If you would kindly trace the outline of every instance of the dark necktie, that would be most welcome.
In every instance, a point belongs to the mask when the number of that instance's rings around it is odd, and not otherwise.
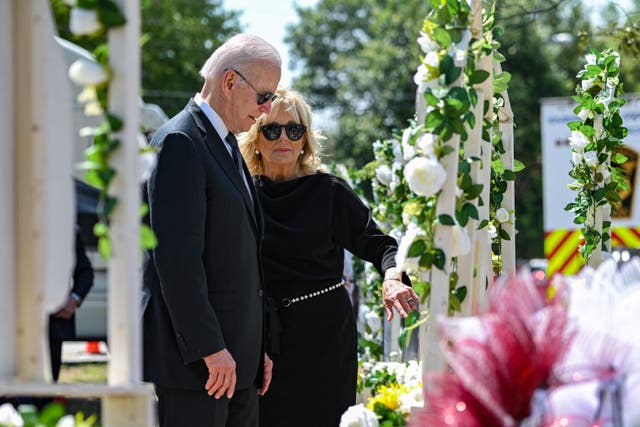
[[[240,177],[244,177],[244,172],[242,166],[242,159],[237,140],[233,133],[229,132],[225,139],[229,146],[230,144],[232,157],[235,164],[236,168],[240,175]]]
[[[247,192],[252,203],[253,203],[253,198],[250,191],[246,176],[243,169],[243,163],[242,158],[237,141],[236,137],[233,133],[229,132],[226,137],[225,140],[231,148],[231,154],[237,170],[239,174],[241,179],[245,185]]]

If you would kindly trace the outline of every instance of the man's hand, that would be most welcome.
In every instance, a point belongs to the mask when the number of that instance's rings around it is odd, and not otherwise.
[[[226,393],[227,398],[231,399],[233,395],[236,383],[236,364],[230,353],[225,349],[216,352],[203,358],[209,372],[209,377],[206,383],[205,388],[209,395],[213,395],[217,400]]]
[[[72,296],[68,296],[67,300],[61,308],[52,315],[55,317],[66,319],[70,319],[76,311],[77,307],[77,302]]]
[[[262,396],[266,393],[271,383],[273,366],[273,362],[265,352],[264,361],[264,365],[263,386],[258,392],[259,395]]]

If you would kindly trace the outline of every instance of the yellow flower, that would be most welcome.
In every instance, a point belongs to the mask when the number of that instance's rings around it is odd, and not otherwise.
[[[377,390],[377,394],[368,400],[367,408],[374,411],[375,404],[379,402],[391,410],[395,410],[399,408],[401,403],[400,396],[407,393],[408,391],[404,385],[398,384],[393,384],[388,387],[383,385]]]

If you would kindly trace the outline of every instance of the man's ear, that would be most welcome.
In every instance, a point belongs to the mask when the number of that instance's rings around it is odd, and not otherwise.
[[[223,83],[229,90],[233,88],[235,77],[235,73],[227,72],[226,72],[224,76],[224,81]]]

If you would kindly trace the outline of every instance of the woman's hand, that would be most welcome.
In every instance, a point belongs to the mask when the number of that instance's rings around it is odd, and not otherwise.
[[[395,307],[396,310],[401,317],[406,318],[409,312],[417,309],[418,305],[419,297],[411,287],[404,284],[399,278],[388,277],[384,279],[382,286],[382,295],[384,307],[387,314],[387,320],[391,320],[393,317],[393,312],[392,308]]]

